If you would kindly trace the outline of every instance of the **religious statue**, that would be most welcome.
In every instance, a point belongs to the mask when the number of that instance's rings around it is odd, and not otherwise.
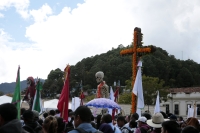
[[[28,87],[25,95],[23,99],[24,102],[24,100],[27,101],[29,104],[29,110],[32,110],[32,107],[35,94],[36,90],[35,88],[36,88],[35,82],[33,78],[34,77],[28,77],[27,79],[27,83]]]
[[[104,75],[105,74],[101,71],[100,71],[95,74],[95,75],[97,83],[99,83],[99,85],[97,87],[97,98],[109,98],[109,88],[105,81],[103,81]]]

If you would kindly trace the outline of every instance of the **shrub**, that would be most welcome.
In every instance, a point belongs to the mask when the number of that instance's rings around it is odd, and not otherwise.
[[[117,101],[121,104],[131,104],[132,97],[131,93],[124,93],[119,96],[119,101]]]

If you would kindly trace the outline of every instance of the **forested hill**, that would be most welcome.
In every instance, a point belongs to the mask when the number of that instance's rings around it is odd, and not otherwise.
[[[95,73],[99,71],[103,71],[105,76],[104,79],[109,86],[113,85],[114,81],[120,80],[120,83],[122,86],[125,85],[125,81],[129,79],[132,75],[132,55],[122,56],[119,54],[122,49],[126,49],[123,45],[119,45],[119,47],[115,49],[114,48],[106,53],[101,54],[86,58],[83,59],[74,66],[71,66],[70,86],[73,87],[78,82],[82,80],[84,89],[96,88],[97,85],[95,77]],[[192,60],[187,60],[185,61],[177,59],[172,55],[169,55],[167,51],[163,50],[162,48],[156,47],[156,52],[142,56],[143,63],[142,74],[148,76],[153,77],[157,77],[165,81],[165,86],[172,87],[189,87],[200,86],[200,64],[198,64]]]

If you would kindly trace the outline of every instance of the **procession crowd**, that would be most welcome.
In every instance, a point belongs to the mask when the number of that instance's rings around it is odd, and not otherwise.
[[[42,118],[37,111],[26,110],[22,108],[21,111],[21,120],[17,119],[18,112],[16,108],[13,104],[10,103],[0,104],[0,133],[200,133],[200,125],[198,119],[191,117],[184,121],[182,117],[178,117],[172,114],[167,114],[163,112],[159,112],[152,115],[146,112],[139,117],[137,113],[131,114],[133,115],[121,116],[122,115],[115,116],[114,121],[110,114],[97,115],[96,117],[93,116],[91,111],[88,107],[84,106],[79,106],[74,112],[69,109],[68,112],[69,117],[67,121],[63,120],[60,116],[60,112],[57,110],[51,110],[42,114]]]

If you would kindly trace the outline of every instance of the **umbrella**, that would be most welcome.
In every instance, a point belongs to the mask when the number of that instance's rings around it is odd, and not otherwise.
[[[84,105],[88,106],[92,106],[98,108],[109,108],[113,109],[116,108],[121,109],[121,107],[115,102],[109,99],[105,98],[96,98],[98,99],[94,99],[90,101],[86,104]]]

